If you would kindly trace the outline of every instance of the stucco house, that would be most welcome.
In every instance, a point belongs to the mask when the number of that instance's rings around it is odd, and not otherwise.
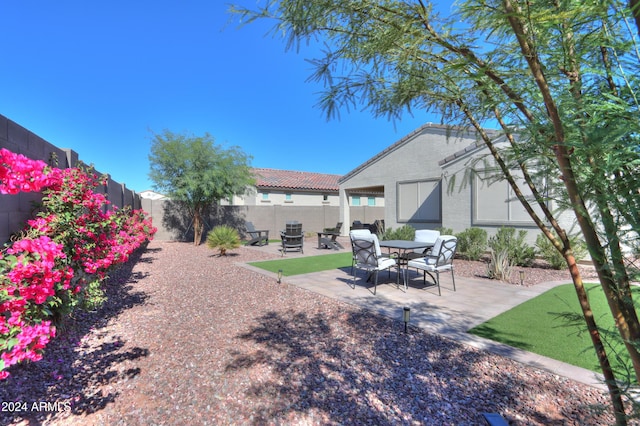
[[[384,218],[386,227],[397,228],[408,224],[418,229],[452,228],[456,233],[470,227],[484,228],[491,236],[499,227],[507,226],[528,230],[528,243],[533,243],[539,231],[505,180],[490,182],[476,174],[465,173],[471,166],[476,170],[485,163],[472,161],[482,157],[488,158],[489,152],[484,143],[477,138],[475,132],[439,125],[427,124],[412,132],[339,179],[340,207],[340,221],[351,224],[350,205],[353,194],[375,191],[383,194],[385,209]],[[562,220],[566,224],[573,223],[569,215],[565,214]],[[494,136],[498,136],[496,132],[488,131]]]
[[[339,219],[339,188],[338,181],[341,175],[300,171],[263,168],[254,168],[252,171],[256,179],[256,185],[243,196],[221,203],[235,209],[237,215],[245,218],[247,222],[252,222],[257,229],[265,229],[270,230],[270,235],[278,235],[279,231],[283,229],[286,222],[295,220],[303,223],[305,232],[313,233],[328,227],[335,226]],[[362,195],[367,200],[364,204],[369,204],[369,197],[373,197],[373,204],[379,207],[355,207],[350,215],[363,220],[371,216],[380,216],[384,210],[383,197],[368,193]]]
[[[258,206],[280,205],[287,206],[339,206],[339,187],[338,182],[341,175],[299,171],[262,168],[253,168],[252,172],[256,178],[256,185],[248,194],[242,197],[234,197],[231,205]],[[384,200],[380,193],[377,199],[374,193],[358,194],[363,197],[364,201],[370,205],[376,205],[381,206]]]
[[[150,190],[145,190],[139,193],[139,195],[143,198],[153,200],[160,200],[168,198],[164,195],[149,189]]]
[[[263,168],[253,168],[252,172],[256,180],[255,188],[249,191],[248,195],[234,198],[233,205],[294,205],[307,206],[338,205],[339,201],[338,194],[338,183],[339,175],[275,169]]]

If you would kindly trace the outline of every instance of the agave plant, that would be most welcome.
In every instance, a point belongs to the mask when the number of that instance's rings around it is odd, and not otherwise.
[[[221,256],[225,256],[227,251],[240,247],[240,237],[236,229],[226,225],[221,225],[213,228],[207,235],[207,246],[213,249],[219,249]]]

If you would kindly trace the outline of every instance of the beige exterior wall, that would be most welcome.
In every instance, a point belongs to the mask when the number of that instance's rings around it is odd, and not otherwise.
[[[509,226],[528,231],[528,243],[533,244],[540,231],[519,201],[514,196],[508,183],[504,180],[490,184],[469,173],[470,167],[481,171],[484,163],[473,161],[483,157],[489,158],[489,153],[482,143],[477,143],[474,132],[448,136],[447,129],[442,126],[424,126],[401,140],[356,169],[340,181],[340,192],[345,209],[341,207],[341,220],[350,223],[354,220],[351,216],[350,193],[365,188],[384,188],[384,218],[386,227],[396,228],[407,224],[419,229],[430,229],[441,227],[452,228],[456,234],[470,227],[481,227],[492,236],[501,226]],[[561,214],[559,220],[568,230],[575,221],[571,212]]]
[[[426,218],[405,215],[408,206],[399,199],[399,192],[417,191],[416,196],[420,196],[419,191],[429,190],[433,192],[427,196],[436,208],[447,189],[442,185],[443,173],[439,161],[475,142],[473,135],[447,138],[447,130],[440,127],[424,127],[404,138],[357,169],[340,182],[340,189],[344,201],[350,204],[350,194],[369,188],[381,188],[384,192],[383,200],[385,226],[395,228],[408,224],[420,229],[430,229],[442,226],[442,212],[433,212]],[[344,221],[351,223],[353,219],[347,218],[348,210],[344,207],[341,211]]]
[[[520,202],[515,196],[511,187],[506,180],[482,179],[486,176],[482,168],[483,162],[473,164],[472,159],[488,155],[488,150],[483,148],[446,164],[443,168],[445,172],[444,188],[450,188],[443,193],[443,221],[442,226],[452,228],[457,233],[471,227],[477,227],[485,229],[489,236],[494,235],[499,227],[512,227],[528,231],[527,243],[533,245],[539,229]],[[525,187],[521,185],[525,196],[529,196]],[[491,170],[490,175],[499,173]],[[475,173],[468,173],[472,167]],[[519,172],[515,171],[513,175],[517,176]],[[534,209],[541,213],[539,208]]]
[[[222,205],[253,206],[285,205],[308,206],[339,206],[339,198],[337,193],[333,192],[290,191],[276,190],[269,190],[257,189],[242,197],[234,196],[231,203],[225,201]]]

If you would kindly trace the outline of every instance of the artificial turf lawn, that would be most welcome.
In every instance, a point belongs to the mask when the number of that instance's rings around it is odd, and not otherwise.
[[[333,269],[337,269],[351,266],[352,256],[352,252],[344,252],[342,253],[303,257],[288,259],[283,259],[267,261],[253,262],[249,263],[250,265],[276,273],[282,268],[283,276],[289,276],[315,272]]]
[[[586,326],[573,284],[566,284],[554,288],[470,330],[470,333],[554,359],[597,372],[601,372]],[[605,297],[599,285],[586,284],[591,305],[602,339],[606,340],[605,344],[610,361],[615,369],[629,362],[628,355],[619,338]],[[640,295],[638,289],[634,287],[635,301]],[[621,357],[622,361],[617,359],[616,353]]]
[[[470,330],[470,333],[531,352],[597,372],[601,372],[586,326],[573,285],[565,284],[554,288]],[[281,268],[284,276],[289,276],[340,268],[350,267],[352,253],[339,253],[335,254],[256,262],[249,264],[275,273]],[[620,340],[605,298],[600,286],[595,284],[587,284],[591,306],[603,339],[606,343],[610,360],[615,368],[628,361],[628,356]],[[634,288],[634,295],[640,298],[639,289]],[[615,351],[624,361],[618,360]]]

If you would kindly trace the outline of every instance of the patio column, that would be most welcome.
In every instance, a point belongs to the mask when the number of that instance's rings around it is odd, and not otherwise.
[[[340,217],[340,221],[343,223],[341,231],[342,236],[348,236],[351,224],[350,215],[349,195],[345,188],[340,188],[339,191]]]

